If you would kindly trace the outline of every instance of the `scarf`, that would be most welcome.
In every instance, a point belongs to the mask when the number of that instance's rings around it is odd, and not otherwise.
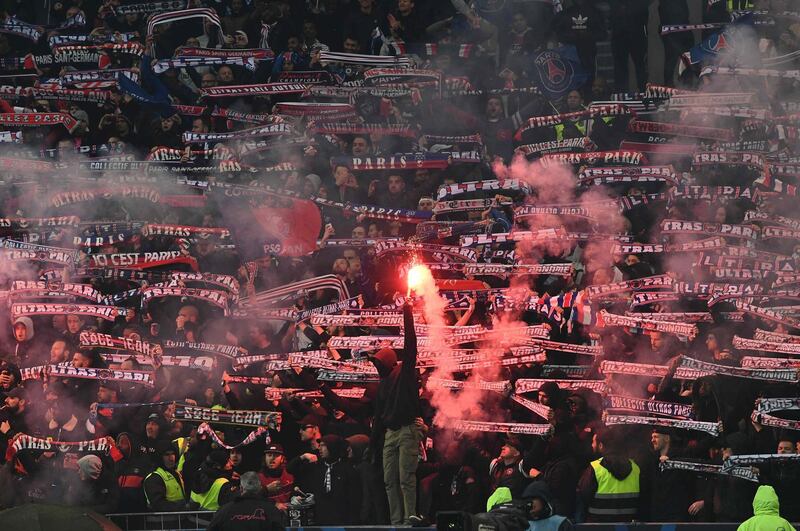
[[[42,366],[26,367],[21,369],[21,380],[39,379],[43,377],[64,378],[75,378],[96,380],[113,381],[132,383],[144,385],[148,387],[153,387],[154,383],[155,373],[149,371],[127,370],[95,368],[76,368],[69,365],[40,365]]]
[[[55,315],[66,315],[73,314],[102,319],[113,322],[117,316],[124,317],[128,314],[129,310],[122,307],[80,304],[27,303],[11,304],[11,314],[13,318],[24,316]]]
[[[59,298],[72,297],[76,297],[86,299],[96,303],[101,303],[103,300],[103,295],[92,286],[87,284],[64,283],[60,282],[28,281],[13,281],[9,295],[13,298],[17,299],[34,298],[48,298],[55,297]]]
[[[699,333],[695,324],[683,323],[676,323],[646,319],[641,319],[608,313],[606,310],[600,310],[600,326],[621,326],[641,329],[651,331],[657,331],[687,337],[691,340]]]
[[[707,422],[679,419],[622,415],[614,415],[605,413],[603,417],[604,424],[608,426],[617,425],[639,425],[658,426],[676,429],[681,429],[705,432],[715,437],[719,436],[722,430],[721,426],[721,422]]]
[[[718,128],[677,124],[661,122],[643,121],[633,119],[628,124],[626,129],[630,132],[639,133],[672,135],[693,138],[714,140],[729,141],[733,140],[733,132],[729,129]]]
[[[641,398],[628,397],[619,395],[610,394],[605,397],[604,404],[607,409],[622,409],[688,420],[693,416],[692,406],[688,405]]]
[[[230,410],[201,407],[183,404],[179,404],[175,411],[175,419],[192,422],[199,421],[199,422],[237,426],[249,426],[266,427],[270,429],[278,429],[282,420],[282,414],[279,412],[248,410]]]
[[[294,83],[267,83],[265,84],[239,85],[222,86],[202,88],[200,91],[200,98],[240,97],[247,96],[265,96],[276,95],[299,94],[305,92],[307,87],[306,85]]]
[[[668,289],[672,287],[674,280],[669,275],[657,275],[653,276],[607,284],[587,286],[585,290],[586,295],[591,299],[601,299],[608,295],[641,290],[657,289],[661,288]]]
[[[575,380],[553,379],[518,379],[515,384],[515,393],[520,394],[536,391],[548,382],[552,382],[558,385],[560,389],[573,391],[579,389],[588,389],[595,392],[604,393],[607,388],[606,380]]]
[[[312,133],[317,134],[340,135],[367,134],[378,134],[403,137],[408,138],[415,138],[420,134],[418,130],[409,125],[403,124],[392,124],[346,123],[339,122],[329,123],[316,123],[309,123],[306,131]]]
[[[115,446],[112,439],[111,443],[106,437],[89,440],[77,441],[58,441],[51,438],[41,438],[21,433],[17,433],[13,438],[8,445],[5,456],[6,461],[12,461],[18,451],[75,452],[81,453],[85,452],[94,453],[101,452],[106,454]]]
[[[660,470],[682,470],[692,472],[732,476],[744,480],[758,483],[759,480],[758,475],[751,467],[738,467],[723,471],[723,466],[706,463],[679,461],[669,459],[660,463]]]
[[[247,351],[241,347],[233,345],[229,345],[206,343],[191,342],[183,341],[165,340],[163,343],[163,349],[168,350],[176,349],[203,352],[230,358],[235,359],[240,355],[247,355]]]
[[[198,288],[172,287],[148,287],[141,290],[142,304],[146,305],[150,300],[159,298],[170,297],[190,298],[200,300],[211,304],[223,310],[224,315],[228,316],[228,293],[224,291]]]
[[[732,344],[734,348],[742,350],[750,350],[774,352],[786,354],[800,355],[800,344],[794,343],[774,342],[755,339],[750,339],[734,336]]]
[[[25,126],[35,126],[54,125],[61,124],[69,131],[75,130],[79,122],[69,114],[63,113],[30,112],[26,113],[0,113],[0,125]]]
[[[491,179],[493,180],[474,181],[440,186],[437,191],[436,198],[439,201],[445,198],[466,193],[480,191],[492,192],[502,190],[520,190],[529,191],[528,185],[523,181],[516,179],[503,179],[505,180]]]
[[[192,8],[190,9],[184,9],[156,14],[148,18],[147,25],[147,36],[152,35],[154,27],[161,24],[170,23],[197,18],[202,18],[204,22],[208,22],[216,27],[220,33],[220,37],[224,37],[219,16],[214,8]]]
[[[249,433],[241,443],[232,446],[227,444],[221,440],[213,428],[209,424],[204,422],[199,425],[197,429],[197,435],[206,435],[211,439],[213,443],[222,448],[229,450],[250,444],[263,435],[267,446],[270,443],[269,428],[265,426],[260,426],[255,430]]]
[[[544,436],[549,435],[553,428],[550,424],[511,423],[501,422],[487,422],[458,419],[448,419],[448,428],[455,431],[468,432],[510,433],[525,435],[535,435]]]
[[[680,244],[615,244],[612,250],[612,254],[642,254],[672,252],[694,252],[715,249],[719,249],[725,247],[725,242],[723,237],[714,237]]]
[[[337,156],[330,159],[331,166],[342,165],[346,166],[352,171],[370,171],[394,169],[401,170],[436,169],[445,169],[451,164],[451,156],[444,154],[420,153],[399,153],[383,157],[377,156],[359,157]]]
[[[755,369],[739,367],[731,367],[702,361],[682,356],[679,367],[685,367],[690,369],[707,370],[718,375],[730,376],[744,378],[770,381],[777,382],[798,382],[798,370],[793,368],[781,369]]]
[[[392,56],[380,56],[359,54],[345,53],[325,51],[321,51],[319,61],[322,66],[332,63],[339,63],[362,66],[391,67],[400,67],[409,68],[412,60],[408,57]]]
[[[215,369],[217,365],[216,358],[212,357],[159,355],[157,360],[161,365],[169,367],[178,367],[204,371],[209,372]],[[101,353],[100,356],[106,361],[112,363],[121,363],[133,358],[137,363],[151,365],[154,363],[154,359],[148,356],[131,354],[117,353]]]

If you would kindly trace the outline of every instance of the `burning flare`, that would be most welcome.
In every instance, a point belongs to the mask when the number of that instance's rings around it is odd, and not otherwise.
[[[433,277],[428,267],[420,264],[416,264],[411,267],[408,272],[407,277],[408,291],[407,296],[410,296],[412,290],[418,293],[422,294],[426,285],[433,283]]]

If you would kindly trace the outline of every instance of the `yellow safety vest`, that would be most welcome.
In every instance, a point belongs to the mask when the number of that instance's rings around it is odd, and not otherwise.
[[[145,482],[151,475],[156,475],[162,479],[166,488],[166,500],[170,502],[182,501],[185,500],[184,489],[183,491],[182,483],[177,479],[175,475],[166,470],[161,467],[159,467],[145,477]],[[145,488],[145,496],[149,507],[150,501],[147,495],[147,491]]]
[[[597,490],[593,499],[588,508],[590,521],[614,521],[619,522],[632,520],[637,516],[640,491],[640,469],[634,461],[630,460],[632,470],[625,479],[620,480],[613,476],[610,471],[601,465],[601,458],[591,462],[597,482]]]
[[[565,140],[564,139],[565,124],[561,123],[554,126],[556,134],[556,140],[559,141]],[[587,129],[586,125],[587,121],[585,120],[580,120],[572,123],[580,133],[584,136],[586,136]],[[609,124],[614,121],[614,117],[602,117],[603,123]]]
[[[739,9],[737,10],[751,9],[755,6],[752,0],[748,0],[746,1],[744,6],[740,6],[736,9],[735,9],[733,4],[733,0],[727,0],[727,9],[729,13],[733,11]]]
[[[189,448],[189,439],[185,437],[180,437],[172,441],[177,445],[179,457],[176,469],[179,473],[182,473],[185,463],[186,454]]]
[[[202,494],[192,491],[190,495],[191,500],[199,504],[202,509],[211,511],[215,511],[219,509],[219,494],[223,485],[224,485],[230,481],[226,478],[222,477],[215,480],[207,492]]]

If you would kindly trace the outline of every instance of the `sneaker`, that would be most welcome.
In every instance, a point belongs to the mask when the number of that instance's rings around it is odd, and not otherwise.
[[[408,519],[408,524],[414,527],[424,527],[429,525],[427,518],[421,515],[411,515]]]

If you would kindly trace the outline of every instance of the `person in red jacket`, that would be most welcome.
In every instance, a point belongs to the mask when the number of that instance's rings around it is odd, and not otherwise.
[[[283,448],[280,444],[274,443],[268,445],[264,455],[264,466],[258,475],[260,480],[269,500],[273,501],[279,509],[285,510],[290,499],[294,486],[294,477],[286,469],[286,460]]]

